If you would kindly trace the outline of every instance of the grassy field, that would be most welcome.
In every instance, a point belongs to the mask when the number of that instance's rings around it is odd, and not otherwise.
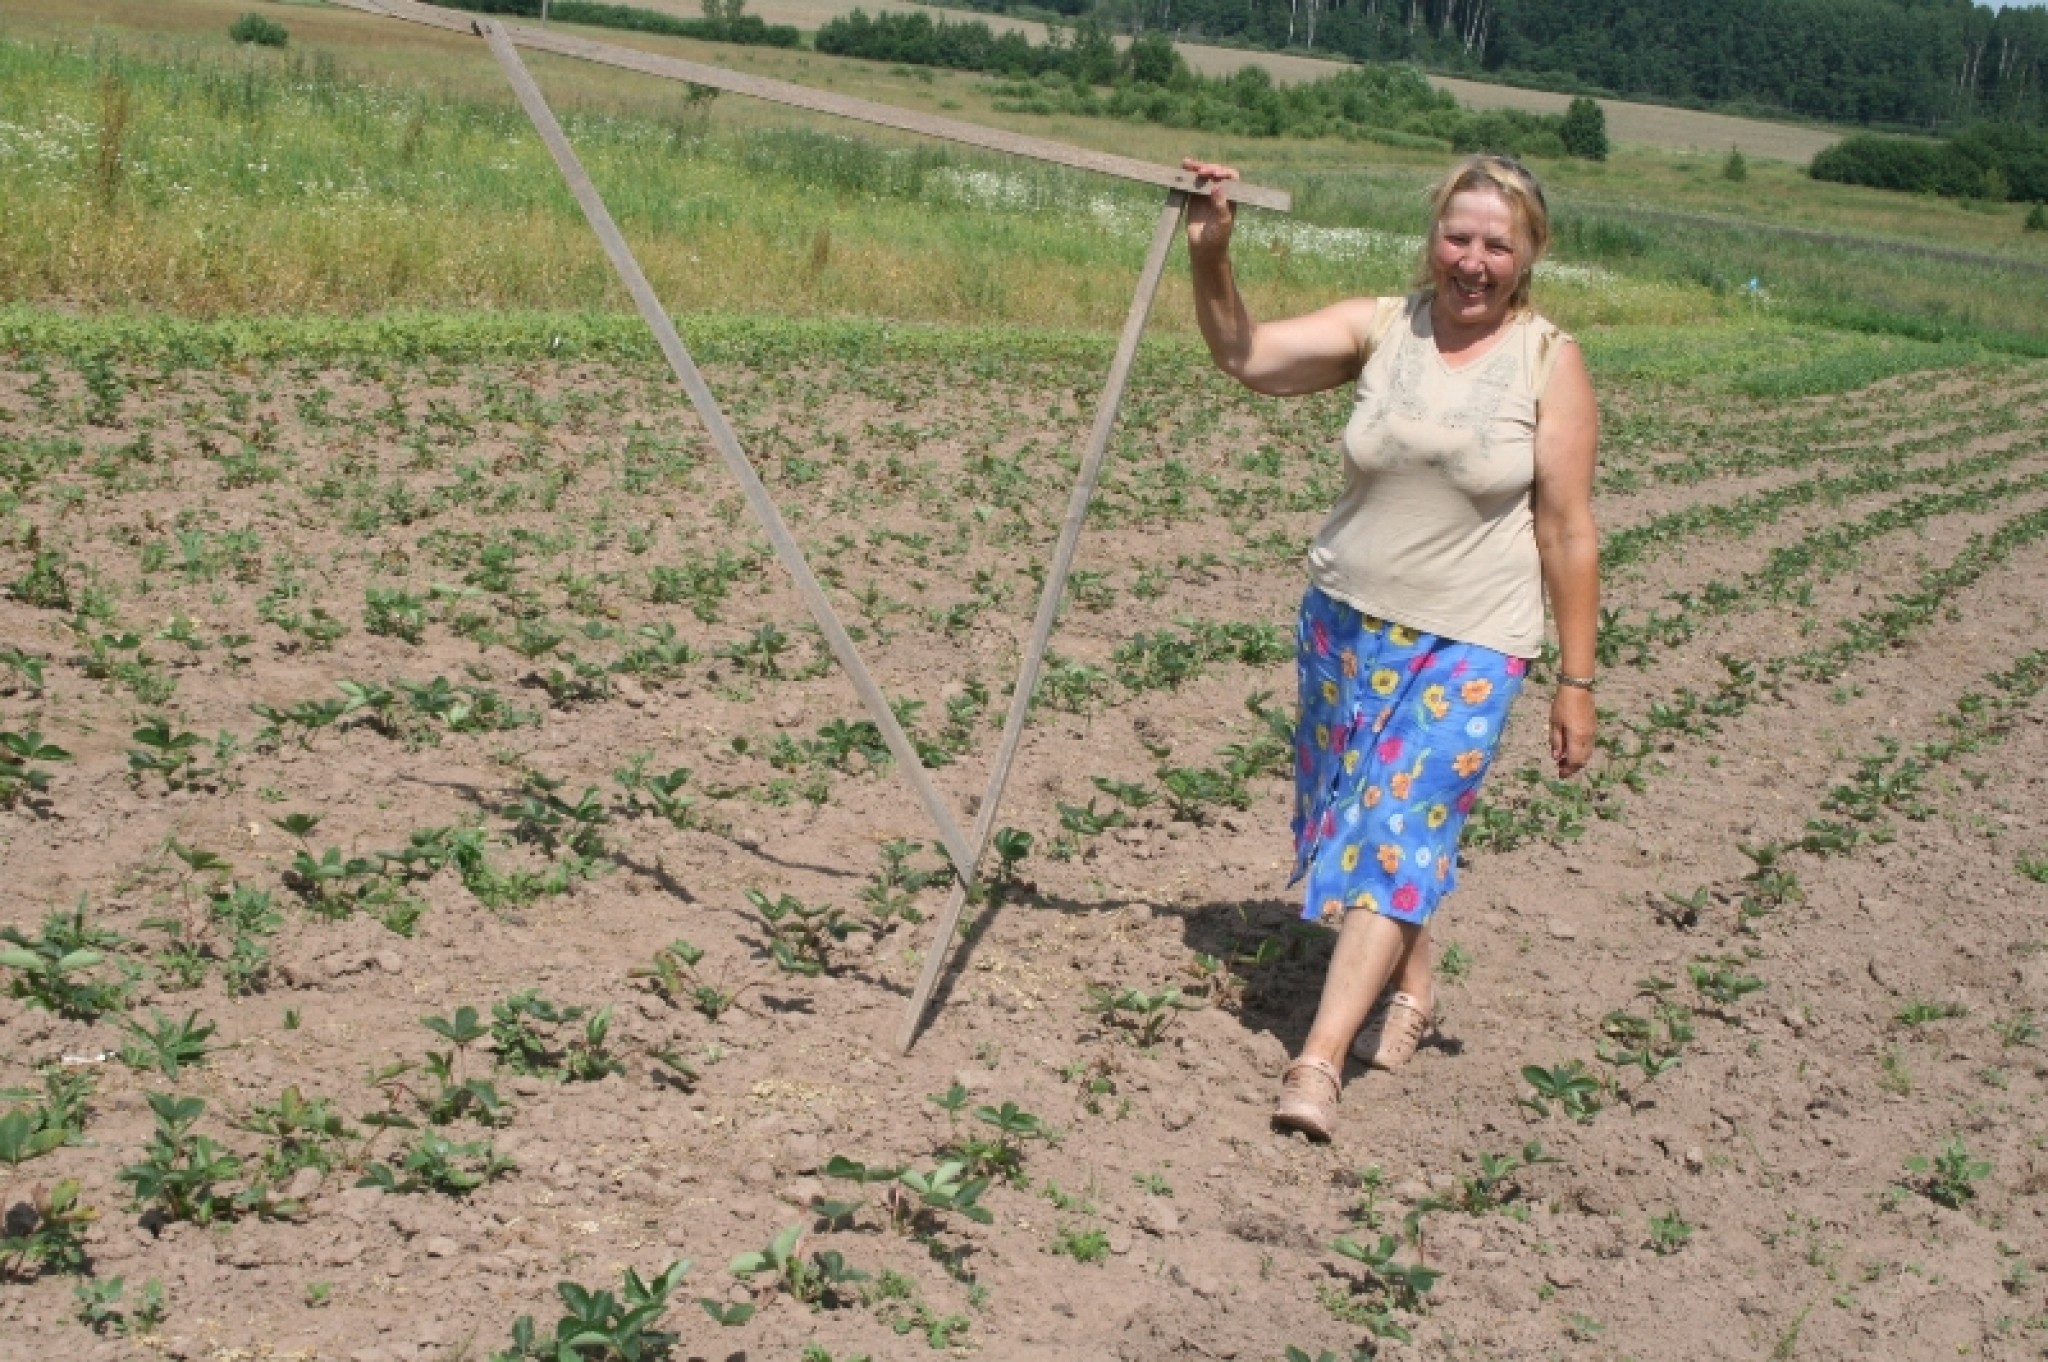
[[[1582,337],[1603,406],[1601,756],[1581,781],[1548,779],[1541,683],[1520,698],[1439,931],[1443,1026],[1409,1071],[1351,1077],[1337,1142],[1311,1147],[1266,1129],[1271,1080],[1305,1031],[1329,948],[1286,889],[1291,624],[1302,547],[1337,491],[1342,395],[1279,403],[1233,388],[1205,362],[1177,269],[1140,356],[1008,801],[1004,857],[931,1030],[906,1059],[891,1044],[949,880],[923,820],[534,141],[476,46],[309,5],[263,6],[293,30],[287,53],[230,51],[223,33],[248,0],[0,0],[0,855],[11,894],[0,923],[0,1356],[405,1362],[643,1357],[1104,1359],[2037,1357],[2048,1320],[2044,883],[2048,883],[2048,382],[2037,241],[2009,215],[1815,185],[1776,165],[1729,186],[1714,159],[1627,148],[1608,166],[1555,165],[1561,248],[1537,298]],[[971,810],[1156,199],[1093,180],[953,153],[546,60],[533,64],[946,797]],[[1403,285],[1417,244],[1417,190],[1444,157],[1330,142],[1216,147],[1299,197],[1297,214],[1248,220],[1240,273],[1262,314]],[[785,53],[648,45],[1169,161],[1178,133],[995,115],[979,82]]]

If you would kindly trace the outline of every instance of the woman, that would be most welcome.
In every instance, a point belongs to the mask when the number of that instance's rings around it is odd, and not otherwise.
[[[1339,930],[1319,1009],[1300,1056],[1286,1067],[1273,1121],[1321,1140],[1331,1137],[1346,1048],[1372,1067],[1398,1068],[1430,1027],[1433,999],[1429,919],[1454,883],[1458,837],[1498,743],[1502,721],[1543,641],[1545,589],[1555,622],[1561,665],[1550,713],[1551,751],[1561,777],[1581,770],[1591,754],[1599,566],[1591,500],[1597,438],[1596,402],[1578,346],[1529,307],[1530,278],[1550,239],[1546,204],[1534,176],[1512,159],[1479,155],[1461,162],[1431,194],[1432,226],[1410,296],[1353,299],[1289,320],[1255,324],[1236,288],[1228,258],[1233,212],[1220,187],[1234,169],[1190,160],[1183,167],[1217,184],[1192,204],[1187,231],[1199,324],[1217,367],[1259,393],[1290,396],[1354,384],[1358,400],[1345,430],[1346,489],[1311,546],[1299,635],[1301,710],[1297,734],[1296,881],[1305,881],[1305,916]]]

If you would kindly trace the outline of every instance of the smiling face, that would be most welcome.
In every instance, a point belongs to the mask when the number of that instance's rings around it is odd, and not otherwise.
[[[1491,332],[1514,311],[1517,290],[1528,267],[1529,247],[1509,202],[1491,188],[1473,188],[1452,195],[1432,232],[1428,262],[1436,292],[1435,315],[1440,325]]]

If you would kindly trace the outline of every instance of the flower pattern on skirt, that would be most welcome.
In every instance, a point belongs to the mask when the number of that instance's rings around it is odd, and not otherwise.
[[[1295,870],[1292,882],[1304,882],[1304,918],[1335,926],[1352,907],[1415,923],[1425,922],[1455,885],[1458,841],[1527,670],[1527,662],[1475,644],[1446,639],[1364,614],[1311,586],[1301,608],[1297,647],[1300,711],[1296,732]]]

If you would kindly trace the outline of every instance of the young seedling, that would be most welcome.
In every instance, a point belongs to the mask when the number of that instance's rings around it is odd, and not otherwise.
[[[71,754],[66,750],[46,741],[39,730],[30,729],[25,732],[0,731],[0,808],[13,808],[25,799],[44,793],[49,787],[49,772],[33,763],[71,760]]]
[[[687,1002],[714,1023],[756,981],[749,981],[732,990],[725,987],[726,977],[723,973],[718,984],[711,984],[695,971],[705,952],[686,941],[679,939],[655,953],[650,966],[630,969],[628,977],[647,980],[653,992],[672,1006]]]
[[[1062,1226],[1056,1230],[1050,1252],[1056,1255],[1068,1256],[1079,1264],[1101,1264],[1109,1255],[1108,1233],[1100,1227],[1083,1228],[1076,1226]]]
[[[992,1180],[986,1176],[968,1177],[968,1161],[956,1159],[942,1162],[928,1173],[906,1168],[898,1171],[897,1183],[888,1202],[893,1222],[900,1231],[905,1230],[920,1209],[955,1212],[979,1224],[992,1224],[992,1213],[978,1203]],[[916,1202],[911,1202],[905,1191],[916,1196]]]
[[[1687,976],[1699,994],[1715,1005],[1718,1015],[1726,1019],[1742,999],[1767,987],[1765,981],[1743,972],[1740,961],[1730,958],[1696,960],[1687,964]]]
[[[195,1009],[181,1022],[151,1008],[152,1028],[146,1028],[131,1020],[122,1023],[130,1038],[121,1048],[119,1056],[123,1063],[138,1069],[155,1069],[174,1082],[182,1068],[204,1064],[208,1056],[206,1042],[217,1029],[213,1022],[200,1023]]]
[[[246,1115],[232,1123],[236,1128],[264,1136],[271,1142],[263,1157],[262,1175],[273,1183],[285,1182],[304,1167],[330,1172],[341,1159],[342,1144],[357,1137],[357,1132],[346,1124],[325,1098],[306,1098],[296,1085],[285,1088],[275,1103],[253,1105]]]
[[[1169,987],[1153,994],[1131,987],[1114,990],[1100,986],[1090,985],[1087,1010],[1126,1031],[1141,1048],[1149,1049],[1157,1043],[1178,1012],[1197,1006],[1185,1000],[1179,988]]]
[[[1677,1208],[1673,1207],[1662,1216],[1652,1216],[1649,1221],[1650,1248],[1661,1257],[1677,1253],[1689,1243],[1695,1228],[1685,1220]]]
[[[54,911],[47,916],[37,937],[32,938],[13,927],[0,928],[0,939],[11,947],[0,951],[0,965],[16,972],[9,982],[9,995],[67,1018],[90,1021],[125,1004],[131,980],[113,982],[85,977],[104,962],[107,952],[123,944],[118,934],[86,924],[83,899],[73,912]]]
[[[137,1207],[157,1210],[166,1220],[210,1224],[217,1220],[232,1219],[261,1201],[259,1197],[229,1193],[222,1184],[241,1176],[241,1161],[206,1137],[194,1134],[192,1128],[206,1108],[203,1100],[150,1092],[145,1095],[155,1117],[155,1129],[140,1162],[119,1169],[115,1178],[131,1187]]]
[[[0,1229],[0,1281],[27,1282],[47,1271],[71,1273],[82,1271],[87,1259],[86,1230],[98,1217],[98,1212],[80,1203],[81,1184],[74,1179],[61,1179],[52,1186],[37,1185],[32,1189],[27,1202],[10,1213]]]
[[[673,1262],[649,1283],[629,1268],[617,1297],[609,1290],[590,1291],[573,1282],[559,1282],[556,1289],[566,1312],[558,1321],[551,1336],[538,1336],[531,1316],[519,1316],[512,1327],[512,1348],[492,1354],[492,1362],[578,1362],[608,1359],[630,1362],[667,1357],[678,1336],[655,1328],[668,1309],[669,1299],[691,1266],[688,1260]]]
[[[762,1251],[738,1255],[729,1266],[733,1275],[747,1281],[768,1274],[767,1292],[783,1289],[794,1299],[810,1306],[830,1309],[852,1302],[855,1298],[849,1288],[868,1279],[868,1274],[847,1267],[842,1256],[834,1250],[815,1253],[806,1261],[800,1254],[804,1226],[795,1224],[779,1232]]]
[[[459,1198],[515,1169],[514,1161],[496,1153],[489,1142],[456,1143],[434,1133],[422,1133],[402,1152],[396,1166],[379,1162],[368,1163],[357,1186],[379,1188],[388,1193],[405,1194],[432,1191]]]
[[[1549,1069],[1533,1065],[1523,1067],[1521,1074],[1534,1090],[1533,1096],[1520,1098],[1517,1103],[1544,1118],[1550,1117],[1553,1102],[1565,1116],[1582,1123],[1589,1122],[1603,1107],[1603,1085],[1600,1080],[1587,1072],[1582,1061],[1572,1060]]]
[[[124,1294],[126,1280],[119,1276],[98,1282],[82,1282],[73,1293],[79,1304],[77,1319],[95,1334],[123,1337],[140,1337],[156,1333],[168,1314],[165,1294],[160,1281],[154,1278],[146,1280],[139,1289],[136,1304],[132,1310],[124,1311],[117,1308]]]
[[[975,1108],[975,1118],[996,1130],[994,1141],[972,1136],[958,1141],[949,1152],[981,1175],[1000,1175],[1008,1182],[1022,1183],[1023,1140],[1037,1139],[1053,1145],[1059,1141],[1058,1132],[1038,1117],[1006,1101],[999,1107],[986,1105]]]
[[[1975,1183],[1988,1176],[1992,1170],[1990,1162],[1973,1158],[1959,1138],[1952,1138],[1934,1157],[1912,1156],[1905,1161],[1905,1169],[1916,1176],[1912,1188],[1940,1205],[1953,1209],[1960,1209],[1976,1197]]]
[[[842,909],[830,905],[810,906],[786,893],[771,901],[760,890],[748,889],[745,896],[761,918],[770,936],[770,953],[777,966],[789,973],[812,978],[829,970],[831,948],[845,940],[852,932],[867,930],[866,925],[847,919]]]

